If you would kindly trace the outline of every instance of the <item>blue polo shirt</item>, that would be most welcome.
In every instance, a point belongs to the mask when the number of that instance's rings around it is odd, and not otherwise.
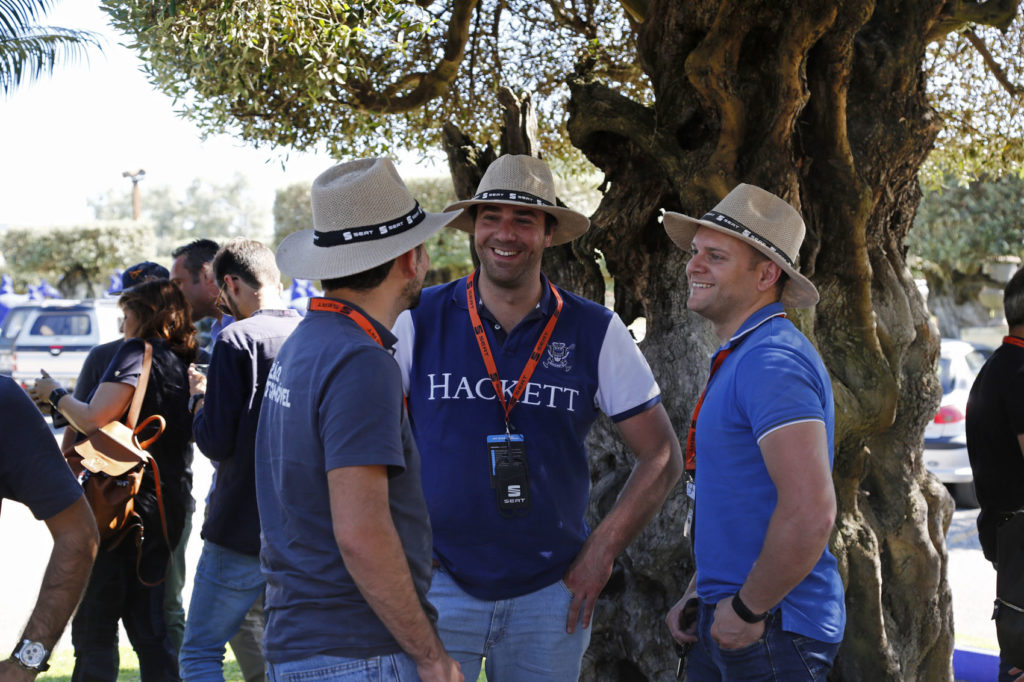
[[[807,338],[783,315],[783,305],[775,303],[756,311],[720,350],[733,349],[709,383],[696,429],[697,469],[697,500],[695,542],[699,598],[711,604],[738,591],[761,551],[770,518],[777,503],[777,493],[764,462],[759,445],[760,439],[780,427],[813,420],[825,424],[830,467],[834,449],[834,408],[831,381],[817,351]],[[785,597],[780,605],[783,629],[826,642],[840,642],[846,625],[843,589],[835,559],[827,547],[810,574]]]
[[[434,532],[434,553],[439,562],[464,590],[478,599],[495,600],[523,595],[558,582],[590,533],[584,518],[590,491],[590,472],[584,441],[594,421],[602,412],[618,422],[655,406],[660,400],[659,388],[639,348],[618,316],[605,307],[559,289],[564,302],[557,324],[521,399],[511,412],[511,424],[525,439],[531,506],[527,516],[507,518],[500,515],[491,483],[487,436],[505,433],[505,412],[496,397],[473,332],[466,300],[466,278],[424,290],[418,307],[398,317],[396,357],[403,373],[416,440],[423,457],[423,484]],[[481,315],[506,397],[510,396],[556,304],[546,278],[541,279],[544,293],[536,308],[511,330],[505,330],[483,309]]]
[[[262,531],[261,568],[267,580],[264,654],[272,664],[321,655],[364,658],[401,652],[400,647],[366,602],[344,564],[333,530],[327,472],[340,467],[384,465],[389,469],[388,500],[393,521],[408,560],[415,590],[429,618],[437,614],[426,598],[431,576],[431,531],[421,487],[419,457],[404,407],[400,372],[389,350],[395,340],[390,331],[371,320],[387,348],[381,347],[352,320],[335,312],[310,310],[282,346],[268,374],[256,435],[256,491]]]

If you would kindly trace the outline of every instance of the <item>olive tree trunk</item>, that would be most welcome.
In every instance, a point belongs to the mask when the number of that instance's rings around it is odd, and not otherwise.
[[[835,482],[839,511],[831,543],[846,589],[848,623],[832,680],[952,680],[952,614],[944,536],[954,508],[946,490],[925,471],[921,457],[923,427],[934,414],[940,393],[935,371],[939,340],[906,263],[905,239],[921,196],[916,177],[941,124],[927,104],[921,67],[926,45],[947,18],[941,0],[734,2],[652,0],[637,31],[640,61],[653,93],[652,105],[639,104],[590,76],[584,63],[571,82],[569,133],[573,142],[605,175],[605,194],[586,235],[545,255],[545,271],[559,284],[600,301],[604,288],[595,255],[600,249],[614,282],[615,309],[626,321],[646,317],[647,331],[641,346],[661,386],[665,404],[682,442],[716,342],[704,321],[687,311],[684,255],[669,242],[658,219],[661,207],[699,217],[739,182],[755,183],[785,198],[802,213],[809,231],[800,255],[802,270],[817,284],[822,300],[814,310],[790,311],[792,319],[817,346],[830,372],[836,400]],[[672,678],[676,660],[662,617],[681,593],[694,568],[691,547],[682,539],[681,488],[677,487],[660,514],[619,560],[597,609],[583,680],[662,680]],[[633,462],[607,420],[601,420],[588,438],[593,484],[589,517],[596,523],[613,504]],[[470,195],[493,151],[466,153],[472,143],[448,145],[457,192]],[[529,116],[511,115],[505,121],[529,138]]]

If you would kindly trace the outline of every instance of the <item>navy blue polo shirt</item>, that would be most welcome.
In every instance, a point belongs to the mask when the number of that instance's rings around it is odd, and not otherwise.
[[[340,467],[385,465],[389,472],[388,496],[391,516],[405,552],[416,592],[428,616],[436,620],[436,612],[426,599],[431,577],[431,532],[421,486],[419,457],[404,406],[400,371],[390,351],[395,339],[389,330],[371,320],[386,347],[381,347],[353,321],[336,312],[310,310],[281,348],[268,376],[256,437],[256,489],[263,536],[260,565],[267,580],[265,654],[269,662],[278,663],[320,655],[363,658],[400,652],[401,648],[368,605],[345,566],[334,536],[327,472]]]

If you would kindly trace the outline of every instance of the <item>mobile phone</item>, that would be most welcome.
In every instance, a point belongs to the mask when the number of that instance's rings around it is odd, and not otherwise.
[[[198,364],[198,363],[194,365],[197,372],[207,377],[208,373],[209,363]]]

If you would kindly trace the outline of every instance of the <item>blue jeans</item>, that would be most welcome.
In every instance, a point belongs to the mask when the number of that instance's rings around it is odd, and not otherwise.
[[[374,657],[366,659],[357,659],[323,655],[276,664],[268,662],[268,682],[313,682],[317,681],[332,682],[416,682],[420,680],[414,663],[404,652],[390,655]]]
[[[253,603],[262,598],[265,587],[265,580],[260,570],[259,557],[238,553],[206,540],[197,567],[179,661],[182,680],[208,680],[223,681],[223,659],[227,642],[235,634]]]
[[[459,662],[466,680],[475,682],[479,675],[482,659],[486,658],[486,675],[489,682],[562,682],[579,679],[582,657],[589,644],[591,629],[578,625],[572,636],[565,632],[571,595],[562,580],[527,595],[496,601],[479,600],[464,592],[445,571],[438,569],[434,573],[428,599],[439,611],[438,632],[450,656]]]
[[[811,680],[825,682],[840,644],[824,642],[782,630],[780,611],[773,612],[765,622],[765,632],[759,640],[745,647],[732,650],[719,648],[711,636],[710,630],[714,620],[715,604],[700,602],[698,614],[698,642],[694,644],[687,658],[686,679],[690,682],[699,682],[740,680],[793,681]]]

